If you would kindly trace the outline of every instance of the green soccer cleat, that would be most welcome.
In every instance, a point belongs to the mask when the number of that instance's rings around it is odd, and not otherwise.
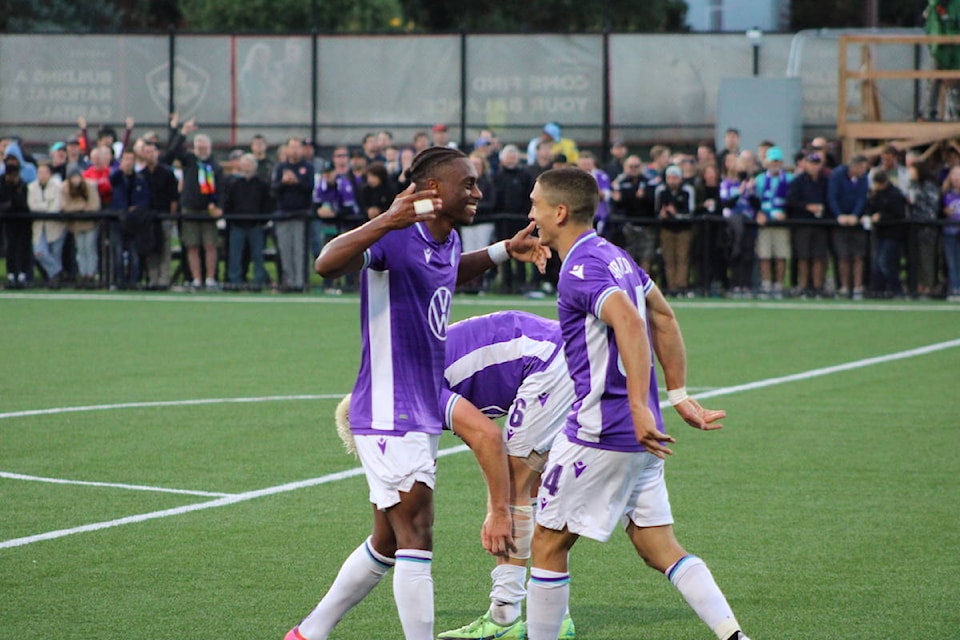
[[[484,615],[472,622],[460,628],[440,633],[436,640],[526,640],[526,626],[524,621],[520,619],[509,625],[500,625],[493,621],[488,610]]]
[[[575,629],[573,621],[569,613],[567,613],[564,618],[562,624],[558,638],[558,640],[574,640],[576,637]]]

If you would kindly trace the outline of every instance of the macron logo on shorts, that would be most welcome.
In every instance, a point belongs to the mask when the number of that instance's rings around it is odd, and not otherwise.
[[[507,436],[507,440],[511,440],[515,433],[513,429],[507,429],[506,434]]]
[[[546,403],[549,397],[549,392],[543,392],[538,395],[538,399],[541,405],[541,407],[545,406]]]
[[[540,509],[541,511],[545,509],[546,508],[548,504],[548,500],[545,498],[541,498],[540,501]]]
[[[382,454],[385,454],[385,450],[387,445],[387,439],[384,437],[380,437],[377,442],[378,446],[380,449]]]
[[[573,466],[574,468],[575,478],[579,478],[580,476],[585,470],[587,466],[584,462],[580,461],[576,461]]]

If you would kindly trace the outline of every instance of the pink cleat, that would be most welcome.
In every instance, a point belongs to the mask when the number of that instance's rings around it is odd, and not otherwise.
[[[285,635],[284,640],[306,640],[299,632],[299,627],[294,627]]]

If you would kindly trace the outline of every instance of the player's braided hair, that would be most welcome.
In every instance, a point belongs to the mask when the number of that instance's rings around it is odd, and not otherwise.
[[[418,183],[433,175],[434,171],[441,166],[458,159],[467,158],[465,154],[459,150],[449,147],[436,146],[427,148],[416,155],[411,164],[404,174],[409,182]]]

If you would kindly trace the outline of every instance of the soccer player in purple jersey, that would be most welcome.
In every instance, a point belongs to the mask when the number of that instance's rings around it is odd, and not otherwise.
[[[433,640],[433,607],[432,554],[433,502],[437,447],[442,425],[440,392],[443,381],[444,349],[452,293],[457,283],[467,281],[511,257],[545,266],[549,251],[531,236],[533,223],[512,238],[464,255],[454,225],[471,223],[482,195],[474,166],[460,150],[437,146],[420,152],[407,171],[411,185],[399,194],[385,213],[329,242],[315,261],[315,269],[321,276],[333,278],[363,269],[361,281],[362,357],[350,407],[350,422],[370,490],[374,514],[373,533],[348,557],[326,595],[309,615],[286,635],[286,640],[324,640],[343,616],[367,595],[393,566],[394,596],[406,640]],[[506,462],[500,454],[501,469],[484,469],[488,479],[503,484],[491,493],[502,500],[493,519],[485,522],[483,540],[489,553],[505,553],[513,546],[507,498]]]
[[[702,430],[718,429],[725,411],[704,409],[685,392],[686,360],[683,338],[672,309],[646,273],[622,250],[597,235],[591,226],[599,197],[595,180],[582,170],[566,168],[546,172],[539,176],[532,192],[530,218],[537,223],[541,242],[556,251],[562,261],[558,290],[558,312],[576,398],[564,429],[554,441],[538,495],[539,509],[532,547],[533,559],[527,597],[527,628],[529,640],[556,640],[569,600],[568,554],[580,536],[606,541],[620,522],[644,563],[663,573],[720,640],[745,640],[736,618],[704,562],[684,550],[674,536],[670,506],[663,473],[663,457],[672,453],[659,408],[654,353],[662,366],[671,404],[688,424]]]
[[[445,426],[467,441],[486,435],[500,438],[500,429],[490,419],[506,417],[502,437],[505,443],[510,474],[510,502],[515,548],[507,554],[497,556],[497,565],[491,574],[490,608],[481,617],[462,627],[438,634],[438,640],[480,640],[493,637],[505,640],[525,640],[525,623],[521,616],[521,606],[525,593],[526,571],[534,525],[531,499],[544,466],[549,448],[564,423],[574,398],[573,386],[562,350],[562,335],[557,321],[520,311],[502,311],[460,321],[449,326],[444,377],[447,385],[441,396],[445,410]],[[560,637],[565,640],[575,637],[574,625],[570,617],[565,617]]]

